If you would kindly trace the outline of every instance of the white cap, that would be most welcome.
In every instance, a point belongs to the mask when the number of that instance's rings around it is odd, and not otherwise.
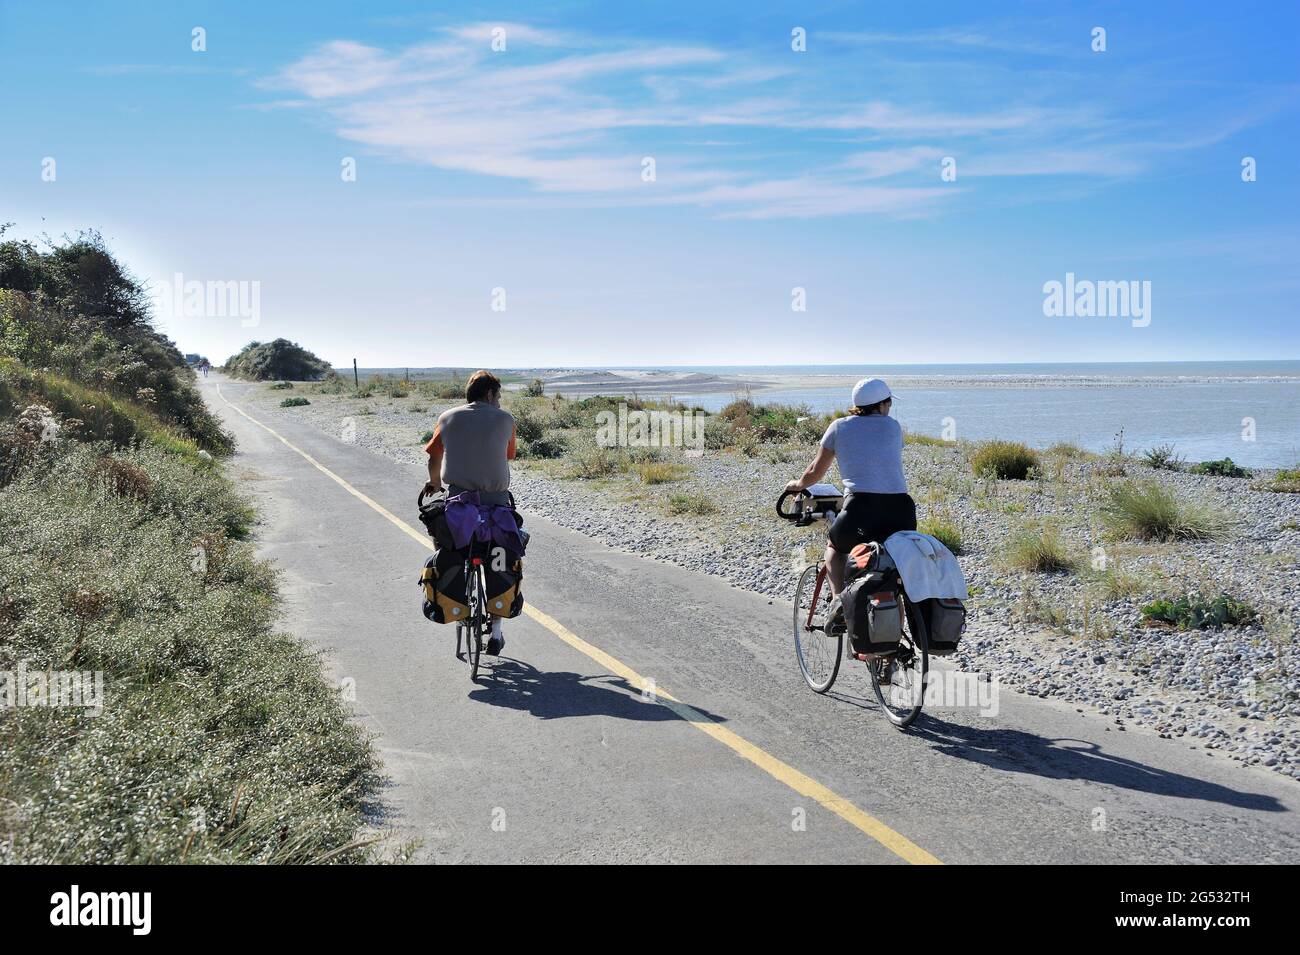
[[[893,397],[888,385],[882,380],[877,378],[861,379],[853,388],[852,399],[853,405],[857,407],[870,406]]]

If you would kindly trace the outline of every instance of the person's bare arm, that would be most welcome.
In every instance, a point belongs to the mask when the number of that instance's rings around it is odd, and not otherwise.
[[[425,449],[428,455],[428,469],[429,479],[425,486],[426,490],[435,493],[442,490],[441,469],[444,453],[444,448],[439,427],[435,426],[434,434]]]
[[[789,492],[799,492],[818,482],[825,476],[834,460],[834,452],[822,446],[799,480],[790,481],[785,488]]]

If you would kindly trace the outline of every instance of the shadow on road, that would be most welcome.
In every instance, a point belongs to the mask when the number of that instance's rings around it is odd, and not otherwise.
[[[1160,769],[1104,752],[1099,744],[1069,738],[1051,739],[1015,729],[982,728],[951,723],[924,713],[908,732],[933,745],[938,752],[1004,771],[1028,773],[1050,779],[1077,779],[1164,796],[1211,801],[1244,809],[1275,812],[1287,810],[1272,796],[1240,791],[1212,782]]]
[[[619,677],[607,674],[586,676],[573,672],[542,671],[525,662],[502,656],[495,664],[488,664],[480,670],[479,687],[468,694],[471,699],[493,705],[526,711],[541,719],[590,716],[601,716],[640,721],[668,721],[681,719],[672,709],[642,699],[641,690]],[[701,708],[692,706],[697,711],[720,723],[726,720]]]

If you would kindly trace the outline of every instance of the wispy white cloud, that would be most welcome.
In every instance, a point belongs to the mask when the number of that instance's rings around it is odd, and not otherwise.
[[[512,23],[485,22],[441,29],[430,41],[389,49],[342,39],[322,44],[260,83],[283,96],[270,107],[320,110],[340,137],[406,161],[528,185],[535,194],[603,204],[699,206],[727,216],[763,218],[857,214],[928,215],[941,203],[970,192],[939,179],[939,157],[954,155],[963,177],[1073,177],[1093,180],[1141,175],[1160,151],[1214,143],[1252,120],[1239,118],[1223,129],[1144,127],[1043,87],[1024,95],[1010,84],[1000,64],[990,70],[990,88],[971,96],[963,89],[943,98],[943,108],[900,91],[862,98],[835,77],[702,44],[627,42]],[[991,56],[1012,47],[1032,52],[1033,43],[1015,35],[954,30],[912,34],[842,34],[831,38],[835,43],[939,46]],[[492,52],[492,28],[505,29],[509,52]],[[744,129],[744,150],[700,149],[728,144],[735,130]],[[648,184],[641,174],[646,156],[655,158],[657,177]]]

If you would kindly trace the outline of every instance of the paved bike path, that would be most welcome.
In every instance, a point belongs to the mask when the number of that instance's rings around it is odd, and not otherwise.
[[[357,718],[375,732],[391,780],[384,823],[423,843],[418,858],[429,861],[900,862],[890,832],[945,862],[1298,861],[1300,853],[1296,784],[1140,730],[1116,732],[1105,718],[1002,690],[994,718],[967,709],[927,711],[909,733],[895,731],[874,708],[860,666],[843,673],[832,695],[820,698],[803,686],[790,645],[788,608],[715,579],[618,551],[530,514],[526,598],[582,641],[661,686],[705,718],[703,731],[622,678],[529,617],[507,622],[507,657],[488,663],[477,687],[452,652],[455,631],[423,620],[414,579],[428,551],[344,487],[339,480],[418,530],[413,508],[422,473],[299,422],[291,412],[248,407],[240,399],[249,386],[213,376],[203,382],[205,397],[240,440],[231,473],[262,510],[259,547],[285,574],[286,628],[323,649],[334,675],[354,681]],[[847,802],[832,812],[791,782],[790,771]],[[273,429],[297,451],[229,407],[224,398]]]

